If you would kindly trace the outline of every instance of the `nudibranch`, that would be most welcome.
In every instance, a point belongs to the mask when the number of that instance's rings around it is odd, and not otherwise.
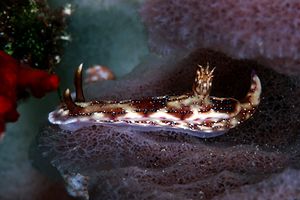
[[[176,131],[203,138],[215,137],[223,134],[251,117],[260,103],[261,85],[259,77],[253,71],[251,77],[251,85],[249,90],[244,99],[239,101],[233,98],[221,98],[210,96],[214,69],[210,70],[209,65],[205,68],[199,65],[197,69],[194,83],[191,92],[180,96],[170,96],[150,97],[137,100],[109,101],[95,101],[86,102],[83,92],[82,85],[82,65],[76,70],[74,81],[76,90],[75,101],[71,96],[70,90],[66,89],[64,93],[64,101],[60,107],[49,114],[49,119],[50,123],[59,125],[64,130],[74,131],[83,127],[88,126],[106,123],[136,126],[147,130],[147,128],[156,128],[164,130]]]

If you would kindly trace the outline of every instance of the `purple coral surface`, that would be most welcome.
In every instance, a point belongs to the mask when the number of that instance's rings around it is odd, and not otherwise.
[[[130,75],[119,80],[99,84],[95,83],[86,86],[85,93],[88,99],[109,99],[138,98],[144,95],[149,96],[168,94],[179,94],[191,89],[197,64],[204,64],[208,62],[216,68],[212,92],[214,96],[242,98],[249,88],[251,72],[254,68],[262,81],[263,89],[262,100],[258,110],[252,118],[237,128],[233,129],[223,136],[210,139],[200,139],[176,132],[156,131],[123,126],[104,125],[85,127],[74,132],[63,131],[57,126],[50,125],[44,128],[39,139],[39,146],[41,151],[60,172],[66,177],[72,178],[71,174],[79,174],[89,180],[87,188],[80,188],[80,191],[88,191],[90,199],[208,199],[217,198],[238,199],[240,193],[247,194],[251,191],[257,191],[256,196],[263,197],[256,188],[260,186],[260,182],[266,189],[270,184],[274,188],[285,188],[291,178],[287,173],[298,174],[298,170],[286,172],[282,176],[285,182],[281,182],[282,178],[274,178],[277,173],[281,173],[285,168],[300,168],[299,156],[299,124],[298,119],[300,111],[298,106],[300,90],[299,77],[292,78],[278,73],[249,60],[234,60],[221,53],[203,49],[199,49],[188,56],[183,58],[172,59],[168,62],[153,61],[139,65]],[[289,191],[282,199],[297,198],[298,183],[290,184]],[[282,190],[273,190],[273,197],[281,197]]]
[[[300,73],[299,63],[300,65],[300,34],[299,30],[300,24],[300,2],[296,0],[274,1],[267,0],[253,1],[236,1],[232,0],[216,1],[192,0],[185,1],[177,0],[146,0],[140,12],[149,34],[149,43],[152,50],[162,54],[170,54],[178,50],[190,50],[198,48],[209,48],[221,51],[237,58],[242,58],[255,59],[266,65],[286,74]]]

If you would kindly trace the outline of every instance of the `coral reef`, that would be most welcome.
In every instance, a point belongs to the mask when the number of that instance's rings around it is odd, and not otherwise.
[[[0,50],[3,50],[22,62],[36,68],[43,69],[51,69],[59,62],[63,47],[66,33],[66,16],[70,14],[65,12],[61,9],[54,10],[49,7],[46,0],[2,0],[0,4]]]
[[[49,74],[44,71],[31,68],[29,66],[20,63],[9,55],[2,51],[0,51],[0,138],[2,137],[5,129],[5,122],[13,122],[18,119],[19,115],[16,109],[17,105],[17,101],[26,96],[29,90],[33,96],[39,98],[43,97],[46,93],[57,89],[59,84],[58,76]]]
[[[217,1],[190,0],[183,3],[179,0],[148,0],[143,5],[140,12],[149,33],[149,43],[151,48],[157,52],[164,54],[170,54],[177,50],[189,50],[197,48],[209,48],[224,52],[236,58],[242,58],[253,59],[282,73],[291,74],[295,73],[300,74],[299,44],[300,40],[299,34],[297,34],[300,24],[300,15],[299,8],[300,4],[297,0],[277,1],[261,0],[263,1],[235,1],[231,0]]]
[[[203,49],[199,49],[183,59],[178,55],[176,60],[172,57],[169,61],[156,60],[150,57],[151,62],[141,64],[129,75],[119,80],[105,82],[100,84],[92,83],[85,87],[85,96],[90,99],[109,99],[138,98],[146,95],[151,96],[167,94],[176,94],[190,90],[192,85],[197,64],[205,65],[207,62],[216,67],[213,86],[211,94],[215,96],[230,96],[238,99],[244,97],[249,87],[251,70],[255,69],[262,81],[263,92],[261,104],[258,111],[250,121],[220,137],[211,139],[200,139],[186,135],[184,132],[156,131],[133,127],[108,125],[84,127],[74,132],[65,131],[56,126],[51,125],[44,128],[39,138],[39,148],[64,177],[70,177],[74,174],[90,181],[86,188],[79,188],[78,192],[88,190],[91,199],[210,199],[250,184],[258,184],[274,174],[279,172],[288,167],[299,167],[299,128],[298,115],[300,111],[298,106],[300,89],[299,78],[292,78],[281,75],[250,60],[234,60],[221,53]],[[297,192],[296,184],[291,186],[290,190]],[[280,186],[279,179],[273,179]],[[266,185],[273,182],[266,181]]]

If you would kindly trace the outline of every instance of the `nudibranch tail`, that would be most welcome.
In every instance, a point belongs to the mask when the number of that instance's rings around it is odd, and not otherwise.
[[[206,69],[199,65],[196,74],[195,81],[193,85],[193,92],[177,96],[148,97],[143,99],[135,100],[111,101],[95,101],[85,102],[82,87],[82,64],[76,71],[74,80],[76,89],[76,97],[74,102],[68,88],[64,94],[64,104],[59,108],[49,114],[49,121],[54,124],[58,124],[63,129],[73,131],[85,126],[104,123],[112,123],[116,125],[133,125],[144,128],[154,128],[164,130],[171,130],[177,132],[183,132],[187,134],[203,138],[213,137],[224,134],[230,129],[235,127],[252,116],[260,102],[261,84],[258,77],[254,72],[251,76],[251,86],[249,91],[244,99],[240,101],[232,98],[221,98],[209,96],[212,84],[214,68],[210,71],[208,63]]]
[[[241,103],[243,106],[244,107],[249,107],[247,106],[251,105],[251,107],[255,107],[259,105],[260,101],[260,97],[262,90],[262,88],[261,83],[259,78],[253,69],[251,76],[251,82],[250,89],[246,95],[246,96],[241,102]],[[243,105],[244,104],[246,105]]]
[[[251,83],[250,88],[244,99],[240,101],[241,111],[241,112],[237,117],[238,119],[237,120],[241,122],[246,120],[250,118],[252,116],[260,102],[260,97],[262,90],[262,88],[260,80],[255,71],[253,71],[251,77]]]
[[[251,84],[250,89],[246,96],[244,100],[241,101],[242,104],[249,102],[253,106],[258,106],[258,105],[260,102],[260,97],[262,88],[260,80],[254,70],[252,71],[251,80]]]

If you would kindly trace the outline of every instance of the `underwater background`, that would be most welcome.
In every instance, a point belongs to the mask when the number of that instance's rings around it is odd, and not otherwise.
[[[262,82],[262,96],[260,108],[250,120],[220,137],[207,139],[201,139],[182,134],[159,131],[137,130],[125,127],[100,126],[96,128],[86,128],[71,135],[47,123],[48,113],[54,110],[59,103],[59,96],[56,91],[40,99],[29,98],[19,103],[18,110],[21,118],[15,123],[8,124],[5,136],[0,145],[0,199],[6,200],[23,199],[72,199],[76,197],[95,199],[300,199],[300,153],[299,145],[300,115],[299,48],[300,4],[296,1],[219,1],[209,2],[193,0],[188,1],[170,0],[111,0],[48,0],[49,5],[54,9],[71,4],[74,13],[68,18],[66,31],[72,39],[64,46],[64,51],[59,66],[54,69],[61,81],[60,91],[68,87],[74,90],[73,83],[74,70],[82,63],[86,67],[98,64],[110,67],[117,80],[98,83],[86,84],[84,88],[87,99],[127,99],[170,94],[180,94],[189,90],[192,85],[197,64],[206,65],[207,61],[216,68],[212,92],[214,96],[241,98],[248,89],[251,70],[255,69]],[[72,181],[79,183],[72,185]]]

